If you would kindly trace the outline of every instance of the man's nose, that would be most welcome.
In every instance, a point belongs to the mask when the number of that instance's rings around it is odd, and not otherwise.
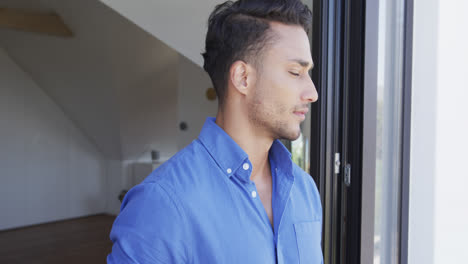
[[[309,75],[306,85],[302,95],[302,100],[307,102],[308,103],[312,103],[317,101],[318,99],[318,94],[315,86]]]

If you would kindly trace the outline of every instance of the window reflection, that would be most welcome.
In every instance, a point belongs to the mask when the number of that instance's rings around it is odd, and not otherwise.
[[[310,139],[310,113],[307,113],[305,120],[301,125],[301,133],[298,139],[292,141],[284,142],[290,151],[292,155],[292,160],[301,168],[308,173],[310,173],[310,157],[309,159],[310,149],[309,145]]]

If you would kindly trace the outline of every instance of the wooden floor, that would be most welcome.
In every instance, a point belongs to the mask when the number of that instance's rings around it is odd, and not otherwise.
[[[49,264],[62,263],[84,263],[88,264],[101,263],[106,263],[106,257],[111,251],[112,244],[108,237],[115,217],[107,215],[96,215],[87,217],[44,224],[0,232],[0,264],[40,264],[45,263]]]

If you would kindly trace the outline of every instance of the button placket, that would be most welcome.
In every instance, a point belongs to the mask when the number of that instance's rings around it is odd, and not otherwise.
[[[263,204],[260,198],[254,182],[250,182],[247,188],[247,192],[252,203],[260,217],[268,229],[269,229],[273,232],[269,219]],[[274,232],[272,235],[274,236]]]
[[[242,170],[241,170],[243,175],[244,173],[247,183],[248,184],[244,185],[244,186],[250,199],[255,207],[259,215],[268,226],[269,227],[271,227],[269,220],[264,207],[263,204],[259,198],[259,195],[254,182],[249,179],[252,167],[249,161],[245,161],[241,166]],[[240,171],[239,170],[235,173],[239,173]]]

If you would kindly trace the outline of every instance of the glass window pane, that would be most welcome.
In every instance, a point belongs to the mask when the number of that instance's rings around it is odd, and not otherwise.
[[[292,160],[300,167],[305,171],[309,173],[310,165],[309,155],[310,151],[309,145],[310,137],[310,113],[307,113],[305,121],[301,125],[301,134],[297,140],[291,142],[291,146]]]
[[[404,10],[404,0],[380,0],[379,5],[378,70],[377,110],[376,175],[375,212],[374,251],[374,264],[398,263],[399,235],[400,194],[401,120],[402,71],[403,63],[403,42]]]
[[[306,115],[305,121],[301,125],[301,133],[298,139],[293,141],[287,140],[281,140],[282,142],[291,153],[292,155],[291,157],[294,162],[305,171],[310,174],[310,149],[309,145],[310,139],[310,131],[311,125],[310,121],[311,117],[309,111]]]

